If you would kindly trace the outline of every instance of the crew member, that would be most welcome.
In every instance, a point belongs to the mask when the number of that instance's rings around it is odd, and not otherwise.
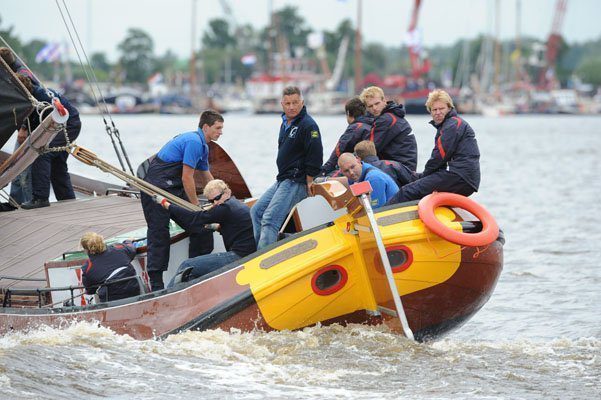
[[[405,111],[402,104],[398,104],[392,101],[386,101],[382,89],[373,85],[363,90],[360,97],[365,104],[368,112],[375,118],[369,135],[363,138],[374,142],[377,152],[378,157],[383,160],[392,160],[400,162],[404,165],[411,171],[415,171],[417,164],[417,144],[411,127],[405,119]]]
[[[209,153],[208,142],[217,140],[222,134],[224,119],[219,113],[208,109],[201,114],[197,130],[183,133],[175,137],[162,147],[155,158],[151,162],[147,173],[144,179],[148,182],[177,196],[186,199],[193,204],[198,204],[198,200],[194,178],[194,172],[198,169],[203,186],[214,178],[209,170],[208,157]],[[169,212],[153,201],[152,197],[142,192],[141,198],[144,215],[147,223],[148,263],[147,268],[153,292],[164,288],[163,273],[168,268],[170,247],[169,218]],[[194,250],[201,254],[211,253],[213,246],[211,231],[206,231],[195,241],[202,249],[189,248],[192,255]]]
[[[10,49],[6,47],[0,47],[0,56],[6,63],[10,67],[12,71],[16,73],[30,78],[34,86],[39,86],[39,81],[35,77],[31,71],[21,63]]]
[[[31,170],[31,166],[29,166],[11,182],[10,195],[18,204],[22,204],[31,201],[32,197]],[[0,56],[14,73],[29,77],[34,86],[40,85],[38,81],[30,70],[24,66],[15,56],[11,50],[6,47],[0,47]],[[20,127],[14,149],[16,152],[27,136],[27,131],[24,127]]]
[[[369,181],[372,188],[371,199],[372,208],[378,208],[382,206],[400,190],[397,185],[391,177],[379,169],[365,162],[361,162],[356,156],[351,153],[343,153],[339,158],[338,162],[341,173],[344,175],[347,185],[351,185],[358,182]],[[342,180],[339,177],[334,179]]]
[[[32,199],[20,205],[24,209],[31,209],[49,206],[50,183],[57,200],[65,200],[76,199],[69,174],[67,163],[69,152],[64,150],[49,151],[38,156],[32,165],[31,170]],[[64,131],[58,133],[47,147],[61,147],[67,145],[67,135],[69,142],[75,141],[79,135],[81,128],[81,123],[78,110],[63,96],[59,95],[55,90],[33,85],[31,79],[23,75],[18,75],[19,79],[23,84],[38,101],[53,104],[53,98],[57,98],[69,114]],[[41,121],[36,115],[30,115],[19,131],[18,141],[22,143],[25,139],[29,130],[29,134],[38,126]]]
[[[315,176],[319,174],[323,159],[323,149],[319,127],[313,119],[307,112],[300,89],[292,86],[284,89],[281,102],[283,110],[281,127],[279,132],[277,162],[278,172],[275,183],[264,193],[251,210],[255,238],[258,250],[277,241],[279,230],[293,206],[311,194],[311,185]]]
[[[420,199],[434,191],[449,192],[468,196],[478,190],[480,182],[479,150],[474,131],[466,121],[458,116],[451,98],[449,94],[442,90],[433,90],[428,97],[426,106],[432,117],[430,124],[436,128],[435,143],[430,158],[427,162],[423,173],[418,174],[419,179],[402,187],[398,193],[389,201],[390,204]]]
[[[105,302],[140,295],[140,287],[137,279],[123,279],[136,276],[136,272],[131,262],[135,257],[136,251],[131,241],[127,241],[107,247],[102,236],[92,232],[86,232],[79,241],[89,258],[82,267],[82,281],[87,294],[98,294],[100,301]],[[120,282],[110,283],[118,279]]]
[[[338,157],[343,153],[348,152],[352,152],[356,144],[362,140],[362,138],[368,136],[373,122],[373,117],[366,115],[366,107],[359,97],[354,97],[346,102],[345,107],[346,118],[348,125],[345,131],[339,139],[327,162],[322,166],[321,171],[322,175],[331,175],[337,167]]]
[[[234,197],[228,185],[223,180],[212,180],[204,187],[204,195],[213,206],[206,211],[192,212],[172,204],[158,196],[156,200],[168,211],[172,219],[189,232],[203,232],[205,224],[219,224],[219,230],[223,237],[226,252],[207,254],[186,260],[180,265],[176,277],[184,272],[186,277],[180,277],[178,281],[185,281],[194,279],[224,266],[256,251],[256,247],[249,207]],[[173,279],[168,286],[173,286]]]
[[[354,148],[354,153],[358,159],[371,165],[372,165],[386,173],[393,178],[399,187],[411,182],[417,178],[417,174],[413,171],[409,170],[405,165],[393,160],[380,160],[377,156],[376,149],[374,143],[367,140],[365,140],[358,143]]]

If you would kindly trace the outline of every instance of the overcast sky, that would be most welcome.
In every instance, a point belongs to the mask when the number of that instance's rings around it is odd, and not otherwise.
[[[155,53],[162,54],[170,48],[183,58],[190,54],[191,42],[192,0],[58,0],[60,4],[66,3],[88,53],[103,51],[112,61],[118,57],[117,44],[122,41],[128,28],[141,28],[151,35],[155,44]],[[425,45],[450,44],[463,37],[473,38],[480,33],[494,33],[494,20],[495,0],[423,0],[418,23]],[[249,23],[258,28],[267,25],[270,3],[276,10],[286,5],[295,5],[314,30],[332,30],[346,17],[356,22],[358,0],[227,0],[233,10],[232,17],[239,23]],[[13,26],[15,34],[25,42],[35,38],[70,42],[55,1],[48,0],[0,0],[1,28]],[[405,37],[414,1],[410,0],[363,0],[363,32],[365,42],[377,42],[394,46],[401,44]],[[569,43],[580,42],[601,37],[601,0],[569,0],[561,32]],[[556,0],[521,0],[522,19],[521,34],[544,39],[548,36],[552,23]],[[225,16],[219,0],[197,0],[197,37],[200,37],[209,19]],[[516,0],[500,0],[501,38],[515,37],[516,29]]]

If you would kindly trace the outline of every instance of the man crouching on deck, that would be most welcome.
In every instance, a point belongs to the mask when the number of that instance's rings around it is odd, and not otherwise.
[[[176,273],[176,277],[181,274],[180,281],[186,281],[194,279],[211,272],[252,253],[256,250],[252,224],[249,207],[234,197],[228,185],[223,180],[212,180],[204,187],[204,194],[213,207],[197,212],[193,212],[171,204],[161,196],[157,196],[156,201],[168,210],[172,219],[187,231],[191,233],[204,229],[204,224],[219,224],[219,230],[222,235],[226,252],[208,254],[189,259],[183,262]],[[175,276],[168,286],[173,286],[175,282]]]
[[[323,149],[319,127],[306,110],[300,89],[292,86],[284,88],[281,104],[283,109],[282,122],[279,133],[277,161],[278,173],[275,183],[266,191],[252,208],[251,213],[255,237],[258,250],[277,241],[278,237],[278,232],[292,208],[309,194],[313,178],[319,174],[323,159]]]
[[[195,170],[199,170],[203,186],[214,178],[209,170],[208,157],[209,153],[208,142],[217,140],[222,134],[224,119],[219,113],[211,110],[202,112],[197,130],[180,134],[172,139],[162,148],[151,162],[145,179],[146,181],[179,197],[186,198],[191,204],[198,204],[194,174]],[[163,272],[168,269],[170,251],[169,212],[154,202],[152,197],[142,192],[141,198],[144,215],[148,226],[147,237],[148,250],[147,255],[147,270],[150,278],[152,291],[164,289]],[[205,250],[199,253],[193,254],[193,246],[190,247],[190,257],[212,252],[212,232],[207,231],[199,237],[195,239]]]

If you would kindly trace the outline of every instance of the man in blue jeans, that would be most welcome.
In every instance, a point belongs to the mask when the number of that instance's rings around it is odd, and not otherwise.
[[[212,180],[205,186],[203,194],[213,206],[208,210],[196,212],[189,211],[178,206],[170,204],[166,199],[156,195],[155,200],[167,209],[171,218],[188,232],[193,233],[203,232],[205,224],[219,224],[219,230],[222,234],[226,252],[208,254],[188,259],[179,266],[176,276],[185,272],[186,277],[180,276],[178,281],[186,281],[191,280],[218,269],[245,256],[254,252],[256,248],[249,208],[233,196],[230,189],[223,180]],[[169,283],[168,287],[174,286],[175,278]]]
[[[284,89],[281,104],[283,109],[282,122],[279,133],[277,162],[278,172],[275,183],[266,191],[252,208],[251,212],[254,234],[258,250],[277,241],[279,230],[292,208],[311,193],[310,188],[314,177],[319,174],[323,159],[323,150],[319,128],[311,116],[307,113],[300,88],[291,86]]]

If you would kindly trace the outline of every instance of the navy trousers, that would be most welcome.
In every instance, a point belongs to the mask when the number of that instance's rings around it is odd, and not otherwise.
[[[399,191],[386,203],[387,205],[405,202],[420,199],[435,191],[456,193],[467,197],[476,191],[470,185],[457,174],[442,170],[416,180],[401,187]]]
[[[32,192],[33,198],[45,200],[49,199],[50,187],[51,183],[57,200],[63,200],[74,199],[75,197],[67,166],[67,159],[69,154],[65,151],[59,151],[41,154],[34,162],[31,169],[31,176]],[[77,120],[67,126],[67,133],[70,141],[75,140],[79,135],[81,128],[81,122]],[[50,147],[64,146],[66,143],[63,132],[59,132],[56,138],[50,143]]]

